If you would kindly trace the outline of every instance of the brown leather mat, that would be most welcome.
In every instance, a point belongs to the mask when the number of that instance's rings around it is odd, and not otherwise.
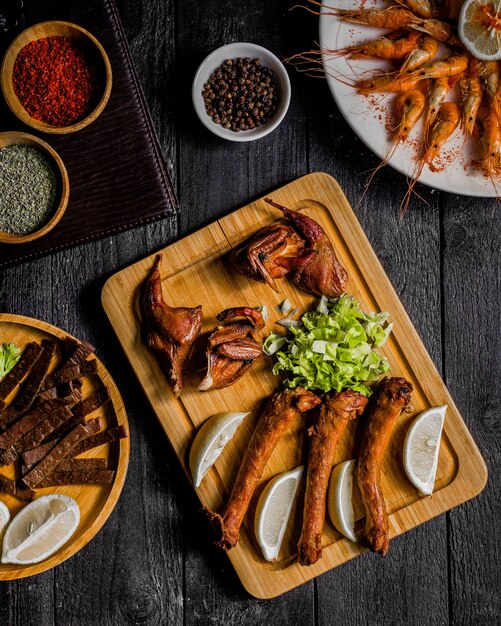
[[[70,180],[70,201],[63,219],[49,234],[31,243],[18,245],[0,244],[0,267],[8,266],[148,223],[174,213],[177,207],[177,202],[133,66],[118,14],[113,0],[25,0],[24,4],[15,0],[9,1],[5,13],[0,10],[0,53],[2,54],[18,32],[29,25],[42,21],[56,19],[74,22],[89,30],[97,37],[107,51],[113,69],[113,89],[108,105],[99,118],[92,124],[79,132],[60,136],[41,134],[22,124],[11,114],[0,95],[0,131],[20,130],[42,137],[59,153],[67,168]]]

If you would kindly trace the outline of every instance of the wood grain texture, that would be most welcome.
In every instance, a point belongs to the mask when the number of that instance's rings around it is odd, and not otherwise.
[[[227,145],[205,131],[192,112],[189,91],[192,75],[202,58],[218,45],[238,40],[258,42],[283,57],[314,47],[318,36],[318,20],[300,11],[288,11],[295,2],[227,1],[117,0],[134,60],[181,205],[180,227],[176,217],[0,273],[0,310],[42,318],[98,346],[99,353],[120,388],[130,418],[132,451],[128,477],[120,502],[101,533],[81,553],[58,568],[34,579],[0,584],[0,623],[11,626],[181,624],[350,624],[471,624],[473,615],[485,615],[476,622],[495,625],[501,618],[498,577],[500,557],[499,521],[499,423],[497,409],[484,411],[488,426],[480,435],[478,416],[497,384],[499,306],[494,285],[499,285],[499,264],[493,252],[472,249],[485,246],[484,234],[494,252],[501,247],[500,229],[491,228],[497,202],[441,194],[419,185],[415,187],[431,206],[413,200],[407,219],[398,223],[398,204],[406,189],[405,179],[387,167],[378,174],[356,214],[440,372],[444,360],[448,383],[492,470],[486,492],[468,504],[396,539],[386,562],[366,554],[275,600],[257,602],[244,591],[226,557],[211,547],[211,535],[198,514],[199,504],[96,302],[106,276],[302,173],[321,169],[336,176],[353,207],[361,200],[367,171],[379,163],[339,115],[325,83],[289,71],[293,89],[290,112],[277,132],[245,149]],[[476,320],[479,307],[486,307],[468,345],[477,351],[474,361],[462,344],[462,334],[455,336],[454,346],[442,340],[446,325],[464,318]],[[31,0],[25,10],[43,12],[42,0]],[[481,263],[482,290],[476,275]]]
[[[499,236],[501,221],[498,210],[477,201],[471,201],[468,207],[459,207],[449,198],[445,205],[444,250],[444,362],[446,378],[479,444],[484,451],[491,476],[484,495],[474,507],[468,506],[450,513],[449,542],[450,555],[451,621],[455,624],[493,624],[498,622],[501,611],[501,566],[499,558],[501,531],[498,524],[491,522],[501,514],[501,502],[499,496],[499,479],[501,468],[501,392],[500,388],[501,364],[497,356],[501,347],[500,335],[496,329],[499,323],[499,292],[501,285]]]
[[[271,193],[274,200],[294,210],[301,210],[318,222],[327,234],[350,278],[347,290],[361,301],[364,310],[389,311],[395,328],[381,352],[387,357],[393,375],[406,377],[413,385],[413,416],[432,406],[448,405],[433,498],[421,498],[410,484],[403,471],[401,457],[405,436],[413,418],[408,415],[400,417],[392,435],[382,480],[389,516],[390,536],[395,537],[477,495],[483,489],[487,476],[485,465],[452,400],[336,181],[327,174],[309,174]],[[262,410],[278,383],[266,359],[261,359],[243,380],[225,389],[202,394],[197,389],[201,376],[192,375],[178,400],[168,391],[165,377],[154,355],[144,344],[137,309],[140,291],[156,259],[155,254],[118,273],[107,281],[102,294],[103,305],[122,346],[186,473],[190,475],[186,460],[196,431],[215,412],[238,410],[251,412],[197,490],[203,505],[218,512],[226,501],[243,453]],[[275,222],[278,214],[260,199],[164,249],[161,271],[165,301],[172,306],[196,306],[203,291],[204,318],[201,334],[212,331],[217,313],[230,306],[266,305],[273,321],[279,301],[286,297],[302,311],[310,309],[315,300],[286,281],[281,281],[279,294],[267,286],[232,271],[227,262],[228,253],[260,229]],[[275,597],[363,553],[366,549],[343,538],[327,524],[324,530],[322,560],[306,569],[295,562],[298,529],[301,525],[301,506],[294,507],[277,564],[265,563],[256,547],[253,528],[253,503],[241,529],[239,543],[228,555],[246,589],[257,598]],[[281,439],[265,469],[258,491],[274,476],[301,464],[305,425],[305,419],[297,419]],[[336,451],[335,464],[356,457],[356,424],[352,422]]]

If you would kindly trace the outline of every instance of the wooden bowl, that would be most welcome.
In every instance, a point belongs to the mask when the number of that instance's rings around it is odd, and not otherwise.
[[[70,186],[67,171],[62,160],[55,150],[44,141],[36,137],[26,133],[16,132],[4,132],[0,134],[0,149],[13,145],[27,145],[38,149],[48,157],[53,167],[57,183],[57,193],[55,203],[55,212],[47,223],[39,229],[31,233],[24,235],[17,235],[0,230],[0,243],[18,244],[30,242],[43,236],[53,229],[61,219],[66,209],[68,203]]]
[[[96,120],[104,109],[110,97],[112,86],[112,73],[110,61],[103,47],[93,35],[78,25],[62,21],[48,21],[31,26],[18,35],[6,51],[2,64],[0,78],[1,88],[5,99],[10,109],[21,121],[40,132],[55,134],[65,134],[75,132],[84,128]],[[21,49],[32,41],[52,36],[69,37],[87,42],[102,62],[102,69],[104,81],[104,87],[102,95],[94,110],[87,116],[73,125],[62,127],[51,125],[32,118],[22,105],[14,90],[12,78],[15,61]]]

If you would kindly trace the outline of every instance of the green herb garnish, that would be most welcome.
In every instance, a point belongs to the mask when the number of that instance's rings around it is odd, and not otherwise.
[[[369,385],[390,369],[387,359],[374,350],[385,343],[393,324],[387,322],[389,313],[364,313],[360,307],[360,303],[346,294],[331,300],[322,298],[316,310],[303,314],[298,324],[289,326],[289,333],[287,337],[274,333],[268,336],[263,345],[265,354],[274,354],[277,359],[272,371],[276,375],[284,371],[290,375],[283,383],[289,387],[303,386],[307,389],[327,392],[333,390],[337,392],[349,388],[370,396],[372,391]]]
[[[2,345],[0,345],[0,379],[1,379],[12,370],[19,360],[20,359],[21,351],[14,343],[5,343]]]

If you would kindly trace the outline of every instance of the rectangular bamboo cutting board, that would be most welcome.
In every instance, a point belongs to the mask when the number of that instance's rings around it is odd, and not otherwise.
[[[395,427],[385,459],[382,483],[388,509],[391,538],[397,536],[477,495],[488,480],[486,466],[465,424],[337,182],[327,174],[317,173],[308,175],[270,194],[272,199],[293,209],[303,211],[322,225],[333,243],[340,260],[350,276],[347,291],[359,299],[364,310],[389,311],[395,328],[382,351],[390,362],[391,374],[406,377],[414,385],[412,414],[402,415]],[[220,411],[251,411],[197,490],[202,503],[217,511],[222,509],[232,488],[243,452],[268,398],[280,385],[271,371],[271,357],[262,358],[240,381],[225,389],[199,393],[196,388],[204,374],[194,366],[192,376],[178,400],[173,397],[155,357],[142,342],[136,300],[157,255],[153,255],[112,276],[105,285],[102,296],[103,305],[124,350],[181,463],[189,477],[188,457],[190,445],[199,426],[210,416]],[[274,308],[286,297],[302,311],[312,307],[316,298],[300,291],[287,279],[280,281],[281,294],[238,273],[227,263],[228,252],[258,230],[280,218],[279,213],[260,199],[164,249],[161,273],[165,300],[172,306],[203,306],[203,332],[208,333],[217,325],[216,314],[227,307],[265,304],[271,314],[265,332],[270,332],[280,315]],[[322,559],[309,568],[295,563],[296,545],[300,534],[302,514],[302,492],[296,499],[278,561],[274,564],[264,561],[254,535],[253,524],[256,502],[269,478],[304,463],[306,419],[303,415],[282,438],[268,464],[243,524],[239,544],[229,552],[229,557],[246,589],[259,599],[274,597],[363,553],[365,548],[342,537],[326,519]],[[402,449],[406,433],[415,416],[429,407],[448,404],[434,494],[431,498],[422,498],[404,475]],[[357,424],[353,423],[344,435],[336,453],[335,464],[356,457],[355,439]],[[202,341],[197,353],[203,353],[206,344]]]

